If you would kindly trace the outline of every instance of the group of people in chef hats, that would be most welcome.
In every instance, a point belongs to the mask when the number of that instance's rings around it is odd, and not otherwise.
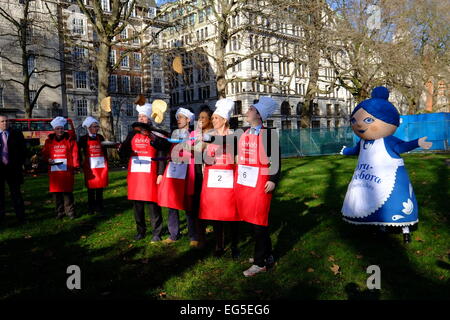
[[[205,246],[207,225],[212,225],[215,239],[215,256],[224,256],[226,243],[229,239],[232,259],[239,259],[239,224],[244,222],[253,225],[255,244],[254,256],[249,261],[250,267],[242,273],[247,277],[266,271],[274,264],[271,241],[268,227],[270,206],[273,192],[280,178],[280,147],[270,141],[278,140],[277,131],[263,127],[263,122],[276,110],[277,104],[271,97],[261,97],[258,102],[251,105],[245,115],[250,127],[233,131],[230,127],[230,118],[234,109],[234,101],[228,98],[218,99],[213,112],[207,105],[202,106],[194,127],[195,114],[187,108],[181,107],[176,112],[177,128],[171,134],[154,126],[156,112],[149,102],[136,106],[138,117],[127,137],[119,146],[109,142],[99,133],[100,128],[99,121],[92,117],[87,117],[82,124],[88,132],[77,141],[64,130],[67,119],[58,116],[50,122],[55,132],[48,136],[43,149],[43,159],[49,163],[49,190],[54,196],[57,219],[66,216],[75,219],[73,188],[76,169],[82,167],[88,195],[88,213],[104,215],[103,192],[108,185],[108,147],[118,148],[119,157],[128,161],[127,176],[127,197],[132,202],[137,231],[135,241],[146,239],[145,207],[149,208],[152,231],[151,243],[174,243],[180,239],[180,210],[185,212],[189,239],[192,247],[201,248]],[[163,224],[162,207],[168,208],[168,238],[163,240]]]

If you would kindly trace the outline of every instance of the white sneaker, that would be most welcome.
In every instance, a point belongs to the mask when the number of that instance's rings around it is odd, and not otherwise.
[[[262,272],[266,272],[267,270],[265,266],[264,267],[260,267],[257,265],[253,265],[248,269],[243,272],[243,273],[245,277],[250,277]]]

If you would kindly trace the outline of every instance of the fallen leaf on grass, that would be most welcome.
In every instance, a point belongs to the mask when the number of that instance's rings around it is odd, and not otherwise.
[[[165,298],[167,294],[164,292],[160,292],[159,295],[161,298]]]
[[[333,262],[335,261],[335,258],[333,256],[329,256],[328,259],[328,261]]]
[[[309,268],[308,267],[307,272],[310,273],[314,272],[314,269],[313,268]]]
[[[358,259],[362,259],[364,257],[361,255],[356,255],[357,260]]]
[[[333,264],[333,265],[334,266],[330,267],[331,271],[335,274],[334,275],[340,274],[340,266],[336,264]]]

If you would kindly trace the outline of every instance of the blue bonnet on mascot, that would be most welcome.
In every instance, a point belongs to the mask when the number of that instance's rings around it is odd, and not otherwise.
[[[348,187],[342,209],[343,219],[352,224],[381,226],[382,230],[388,227],[402,228],[404,243],[411,242],[410,227],[418,223],[418,206],[414,192],[402,159],[399,154],[421,147],[427,150],[432,146],[432,142],[427,142],[425,137],[407,142],[393,136],[400,123],[400,116],[393,104],[388,101],[389,95],[388,89],[384,87],[377,87],[372,91],[371,98],[359,103],[353,111],[350,118],[351,125],[354,132],[360,139],[354,147],[343,147],[341,151],[342,155],[358,155],[358,162],[351,181]]]

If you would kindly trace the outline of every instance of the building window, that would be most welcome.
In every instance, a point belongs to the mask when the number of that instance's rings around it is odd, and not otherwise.
[[[109,12],[110,10],[110,0],[101,0],[101,6],[104,11]]]
[[[149,7],[148,10],[148,17],[150,18],[154,18],[156,15],[156,8],[152,7]]]
[[[116,52],[115,50],[111,50],[110,53],[110,62],[111,66],[114,66],[116,63]]]
[[[122,76],[122,92],[124,93],[128,93],[130,90],[130,77],[128,76]]]
[[[72,22],[73,24],[73,33],[81,35],[84,35],[84,21],[82,18],[78,18],[74,17]]]
[[[31,75],[36,67],[36,60],[34,55],[29,55],[28,58],[28,74]],[[36,76],[36,74],[33,75]]]
[[[127,28],[125,28],[121,31],[120,36],[121,39],[126,39],[128,37]]]
[[[133,36],[133,38],[132,43],[135,44],[139,44],[140,42],[140,33],[138,31],[134,31]]]
[[[109,92],[117,92],[117,75],[111,75],[109,78]]]
[[[37,92],[37,90],[30,90],[29,92],[30,104],[32,103],[36,96]],[[34,108],[38,108],[38,102],[36,99],[36,104],[35,102]]]
[[[286,101],[284,101],[281,105],[281,115],[290,115],[291,113],[291,109],[289,103]]]
[[[152,57],[152,61],[153,67],[157,68],[161,67],[161,57],[159,55],[155,54]]]
[[[140,69],[141,67],[141,53],[133,53],[133,60],[134,64],[133,62],[134,69]]]
[[[153,92],[156,93],[161,93],[162,91],[161,83],[161,79],[159,78],[154,78],[153,81]]]
[[[78,47],[74,47],[73,54],[73,55],[74,60],[82,61],[83,60],[86,58],[86,49],[84,48]]]
[[[141,82],[141,77],[134,77],[133,81],[134,87],[134,92],[140,94],[142,89],[142,84],[141,86],[142,80]]]
[[[88,112],[87,107],[87,100],[85,99],[80,99],[82,100],[77,100],[76,103],[77,116],[81,117],[86,116],[87,116]]]
[[[291,121],[289,120],[283,120],[282,123],[282,130],[286,130],[291,129]]]
[[[126,105],[126,116],[131,117],[133,117],[133,110],[134,112],[133,104],[129,102],[127,102]]]
[[[80,72],[75,72],[75,87],[79,89],[86,89],[87,87],[87,76],[86,72],[82,71]]]
[[[121,61],[121,67],[125,68],[129,68],[129,57],[127,54],[126,57],[125,55]]]

